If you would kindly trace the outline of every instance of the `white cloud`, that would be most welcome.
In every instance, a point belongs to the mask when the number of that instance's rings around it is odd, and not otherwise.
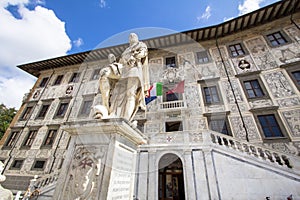
[[[233,19],[235,17],[228,17],[230,18],[224,17],[223,20],[223,22],[229,21]]]
[[[83,38],[78,38],[78,39],[73,41],[73,44],[77,47],[79,47],[83,45],[84,43],[82,39]]]
[[[244,4],[239,4],[238,8],[239,12],[239,15],[241,15],[251,12],[260,8],[260,4],[265,1],[263,0],[246,0],[242,3]]]
[[[104,0],[100,0],[100,6],[101,8],[105,8],[106,6],[106,1]]]
[[[197,19],[198,21],[202,19],[208,19],[211,15],[211,7],[209,6],[207,6],[204,13],[200,16],[197,17]]]
[[[20,106],[22,98],[19,98],[32,87],[34,80],[31,76],[20,72],[16,67],[16,65],[49,58],[65,55],[67,51],[71,49],[71,42],[65,30],[65,23],[59,19],[57,17],[54,12],[37,4],[44,3],[40,0],[1,0],[0,5],[0,77],[0,94],[1,92],[0,102],[18,108]],[[6,9],[8,5],[13,5],[18,7],[18,13],[20,18],[16,19],[13,14]],[[25,6],[28,4],[35,5],[34,9],[29,9]]]
[[[9,78],[1,77],[0,78],[0,104],[3,103],[8,107],[14,107],[18,110],[21,105],[21,103],[25,93],[28,93],[30,89],[33,85],[35,81],[34,79],[28,76],[17,76]]]

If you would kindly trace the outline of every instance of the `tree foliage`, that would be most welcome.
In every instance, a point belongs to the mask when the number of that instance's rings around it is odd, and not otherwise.
[[[4,105],[5,104],[0,104],[0,139],[2,138],[6,130],[9,126],[10,123],[15,115],[17,111],[15,108],[9,108]]]

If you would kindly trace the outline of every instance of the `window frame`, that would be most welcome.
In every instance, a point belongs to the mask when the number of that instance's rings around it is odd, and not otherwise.
[[[233,57],[234,58],[246,56],[248,54],[245,47],[242,42],[238,42],[236,43],[228,44],[227,47],[230,57]],[[241,49],[242,53],[243,54],[238,53]],[[240,49],[237,49],[237,47],[238,45]],[[232,48],[233,46],[234,50],[233,52]],[[233,54],[235,51],[236,55]]]
[[[272,109],[268,109],[270,110],[263,109],[256,111],[252,111],[254,114],[254,118],[256,122],[258,128],[262,138],[264,142],[275,142],[273,141],[279,142],[283,142],[290,141],[290,139],[281,119],[279,115],[276,110]],[[266,116],[268,115],[273,115],[279,128],[279,129],[283,136],[281,137],[266,137],[266,136],[259,120],[259,117],[257,116]]]
[[[38,133],[38,129],[31,129],[33,130],[29,130],[29,131],[26,136],[26,137],[23,142],[22,147],[23,148],[31,148]]]
[[[202,94],[203,100],[205,105],[216,105],[221,104],[223,103],[222,98],[222,94],[221,96],[220,90],[217,84],[204,84],[206,85],[201,85]],[[213,101],[209,102],[207,100],[207,96],[209,95],[206,95],[205,90],[206,88],[210,89],[211,88],[215,88],[216,90],[216,94],[219,100],[218,102]],[[208,96],[211,96],[211,92],[210,95]]]
[[[58,74],[53,84],[55,86],[56,85],[60,85],[62,83],[64,76],[65,75],[61,74],[59,76]]]
[[[294,62],[292,66],[289,65],[287,66],[284,65],[280,67],[285,68],[286,68],[286,70],[290,78],[298,90],[300,91],[300,83],[299,85],[296,79],[293,74],[294,72],[298,72],[298,71],[300,72],[299,68],[300,66],[300,62],[296,62],[295,64]]]
[[[38,113],[36,119],[44,119],[46,116],[51,106],[51,103],[53,102],[46,102],[48,103],[43,103],[40,108]],[[46,110],[43,109],[45,108]]]
[[[248,100],[249,101],[253,101],[261,99],[268,99],[269,97],[269,96],[268,92],[259,75],[253,75],[251,76],[247,76],[239,77],[239,80],[240,82],[245,95]],[[264,95],[260,96],[250,97],[247,89],[245,85],[245,82],[249,82],[250,81],[256,81],[258,83],[260,90],[263,94]]]
[[[196,65],[197,64],[206,64],[211,62],[211,58],[208,50],[202,50],[204,51],[199,51],[195,52]],[[202,57],[200,58],[203,60],[201,63],[199,60],[199,55],[202,54],[206,54],[206,57]],[[204,59],[202,58],[207,58],[207,60],[208,61],[204,62]]]
[[[17,141],[18,137],[18,136],[21,132],[21,130],[11,130],[11,131],[4,144],[2,149],[10,149],[14,147]]]
[[[43,88],[46,87],[50,79],[50,77],[43,77],[43,78],[39,84],[39,88]]]
[[[274,31],[266,33],[264,36],[267,43],[270,47],[275,48],[285,45],[290,43],[291,41],[288,36],[288,35],[283,32],[284,31],[279,30],[278,31]],[[269,37],[271,34],[274,38],[274,36],[272,35],[277,34],[279,33],[281,37],[281,39],[282,39],[286,42],[284,43],[283,43],[275,45],[272,44],[272,40],[271,42]]]
[[[31,105],[33,106],[27,106],[21,116],[20,120],[26,120],[30,119],[31,113],[32,115],[33,107],[35,106]],[[30,109],[28,112],[29,107]]]
[[[223,118],[219,116],[221,116],[223,115],[215,116],[216,113],[213,114],[215,115],[211,115],[207,116],[207,118],[208,128],[213,131],[223,134],[227,136],[232,136],[232,133],[228,118],[228,117],[225,113]],[[221,122],[221,119],[224,123],[226,128],[226,132],[228,133],[223,133],[224,126],[223,125],[222,131],[216,130],[214,130],[211,126],[211,122]],[[218,128],[220,128],[219,125],[218,123]]]
[[[94,98],[92,97],[85,97],[87,98],[83,98],[83,100],[82,100],[80,108],[78,113],[78,117],[89,117],[91,113],[91,109],[88,110],[90,111],[87,113],[82,111],[86,108],[84,108],[85,106],[85,102],[86,102],[90,101],[91,103],[90,108],[93,108],[92,107],[94,102]]]
[[[181,120],[176,120],[174,121],[165,121],[165,132],[170,133],[170,132],[174,132],[183,131],[183,121]],[[169,125],[166,125],[170,123],[179,123],[179,125],[178,130],[168,130],[167,126]]]
[[[51,148],[55,142],[56,137],[58,134],[58,130],[60,130],[56,127],[50,127],[47,132],[44,138],[42,145],[43,148]],[[47,143],[48,139],[50,139],[51,143]],[[51,135],[51,138],[50,136],[51,132],[52,134],[54,130],[55,131],[54,134]]]
[[[15,158],[11,164],[9,169],[12,170],[19,170],[23,167],[24,161],[24,159],[19,158],[21,159],[17,158],[16,159]],[[20,161],[21,162],[20,167],[19,167],[14,166],[18,163],[15,163]]]
[[[167,84],[163,85],[163,89],[162,100],[164,103],[166,102],[179,101],[183,101],[184,97],[184,93],[171,93],[177,97],[177,99],[175,100],[170,100],[168,101],[168,96],[167,92],[171,90],[176,87],[178,83],[174,83],[172,84]]]
[[[59,104],[57,108],[55,113],[54,118],[64,118],[69,108],[70,100],[62,100]],[[67,104],[63,111],[64,111],[63,113],[59,114],[60,110],[60,109],[63,104]]]
[[[73,72],[73,73],[69,81],[69,83],[78,83],[80,79],[81,73],[79,72]]]
[[[178,68],[178,64],[177,57],[176,55],[168,55],[170,56],[165,56],[164,59],[164,64],[165,68]],[[173,58],[175,63],[167,64],[167,60],[169,59],[172,59],[173,61]],[[170,65],[175,65],[173,66],[168,66]]]
[[[99,80],[100,76],[100,70],[102,69],[98,68],[96,69],[94,69],[92,75],[90,79],[91,81],[95,80]]]
[[[47,162],[47,160],[45,159],[36,159],[32,165],[31,167],[31,171],[43,171],[45,169]],[[43,165],[43,167],[42,168],[38,168],[34,166],[39,162],[44,162]]]

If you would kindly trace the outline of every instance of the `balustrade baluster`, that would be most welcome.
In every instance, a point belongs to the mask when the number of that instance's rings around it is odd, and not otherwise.
[[[281,157],[284,162],[284,163],[288,168],[292,168],[292,166],[288,158],[284,155],[281,156]]]
[[[250,148],[252,155],[255,155],[253,156],[258,157],[257,149],[255,148],[256,147],[251,145]]]

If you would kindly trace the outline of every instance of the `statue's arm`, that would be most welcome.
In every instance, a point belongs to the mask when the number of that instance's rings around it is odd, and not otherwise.
[[[140,47],[137,49],[139,50],[134,53],[135,54],[134,57],[141,59],[141,58],[145,58],[148,54],[148,50],[146,44],[142,43],[140,43]]]

